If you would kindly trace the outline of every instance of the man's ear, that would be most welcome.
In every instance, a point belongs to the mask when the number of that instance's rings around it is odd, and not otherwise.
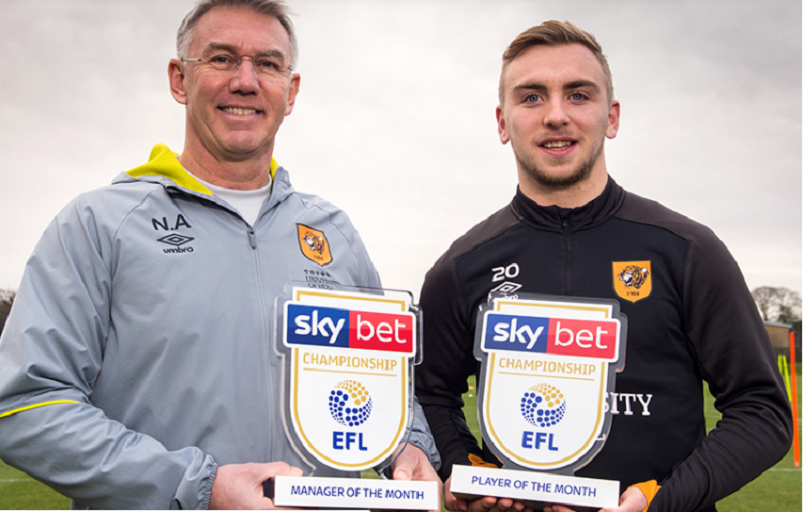
[[[300,83],[300,76],[298,73],[294,73],[291,78],[288,91],[287,104],[285,112],[285,116],[290,115],[294,107],[296,97],[299,91]]]
[[[607,126],[606,133],[606,137],[610,139],[615,138],[617,134],[619,129],[620,109],[620,105],[619,101],[614,100],[612,104],[609,109]]]
[[[184,81],[185,77],[183,63],[178,59],[171,59],[169,63],[168,70],[169,79],[171,94],[178,103],[185,105],[187,104],[187,96]]]
[[[507,132],[505,120],[501,104],[496,107],[496,115],[498,127],[498,133],[502,144],[506,144],[510,141],[510,137]]]

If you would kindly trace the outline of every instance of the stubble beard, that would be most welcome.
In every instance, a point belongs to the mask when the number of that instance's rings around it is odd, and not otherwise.
[[[562,174],[551,173],[549,169],[540,168],[532,159],[528,160],[517,155],[516,156],[519,167],[541,187],[550,190],[566,190],[576,185],[589,179],[596,164],[601,156],[603,148],[602,142],[590,155],[589,158],[581,162],[571,172]]]

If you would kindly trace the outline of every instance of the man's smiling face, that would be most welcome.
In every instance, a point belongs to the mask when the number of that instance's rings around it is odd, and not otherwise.
[[[251,57],[241,61],[240,68],[232,73],[218,71],[206,62],[184,62],[181,86],[182,94],[173,93],[178,102],[186,104],[187,126],[186,135],[191,148],[201,146],[219,161],[243,161],[272,153],[275,136],[285,116],[291,114],[299,83],[299,76],[288,73],[279,77],[260,76],[254,68],[250,58],[265,55],[271,55],[281,60],[286,68],[291,64],[291,48],[288,34],[276,18],[259,14],[247,9],[222,7],[213,9],[201,17],[194,28],[186,57],[207,59],[223,51],[238,57]]]
[[[498,108],[498,132],[503,143],[511,142],[516,157],[521,179],[527,179],[543,189],[563,189],[585,180],[596,170],[605,173],[604,140],[616,136],[619,119],[619,102],[610,102],[606,89],[606,78],[602,66],[588,48],[578,43],[554,46],[539,45],[528,48],[510,62],[504,73],[504,104]]]

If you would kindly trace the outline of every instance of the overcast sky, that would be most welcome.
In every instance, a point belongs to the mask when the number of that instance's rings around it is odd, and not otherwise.
[[[802,105],[801,2],[794,0],[647,1],[433,0],[394,2],[382,0],[289,0],[300,43],[301,90],[295,109],[279,131],[274,157],[289,171],[296,190],[317,193],[347,211],[361,234],[386,286],[419,292],[424,274],[455,238],[509,202],[517,185],[511,145],[501,146],[496,130],[495,109],[502,51],[518,33],[547,19],[569,20],[598,37],[610,62],[621,110],[620,133],[605,144],[609,173],[626,189],[659,201],[712,228],[733,252],[751,288],[767,285],[801,290]],[[154,143],[165,142],[177,153],[183,148],[184,110],[169,95],[166,64],[175,54],[175,32],[192,0],[3,0],[0,30],[4,66],[0,80],[0,288],[17,289],[27,259],[48,222],[74,195],[109,183],[120,172],[145,162]]]

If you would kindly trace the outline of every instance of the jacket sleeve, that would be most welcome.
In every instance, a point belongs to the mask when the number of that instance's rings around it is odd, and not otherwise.
[[[722,419],[703,441],[673,472],[665,481],[650,506],[650,511],[698,510],[711,505],[745,485],[781,459],[788,451],[792,435],[792,417],[790,407],[777,367],[775,357],[763,324],[739,268],[724,245],[707,229],[692,235],[686,260],[683,287],[683,301],[684,329],[703,376],[716,400],[714,405],[722,414]]]
[[[80,197],[65,208],[47,229],[28,262],[20,288],[0,339],[0,456],[8,464],[22,470],[84,506],[107,509],[134,508],[207,508],[217,465],[213,459],[194,446],[170,452],[154,438],[130,430],[92,405],[93,384],[101,371],[106,337],[113,325],[110,319],[112,239],[96,224],[92,209]]]
[[[470,465],[470,453],[476,456],[475,461],[481,462],[482,452],[475,438],[468,427],[462,408],[464,404],[461,395],[467,391],[467,378],[476,372],[477,363],[473,355],[473,338],[468,325],[472,320],[467,318],[467,312],[460,295],[454,273],[454,267],[443,258],[426,275],[420,298],[424,319],[424,356],[422,364],[417,367],[416,392],[430,426],[442,460],[442,465],[439,474],[443,481],[450,477],[453,464]]]

